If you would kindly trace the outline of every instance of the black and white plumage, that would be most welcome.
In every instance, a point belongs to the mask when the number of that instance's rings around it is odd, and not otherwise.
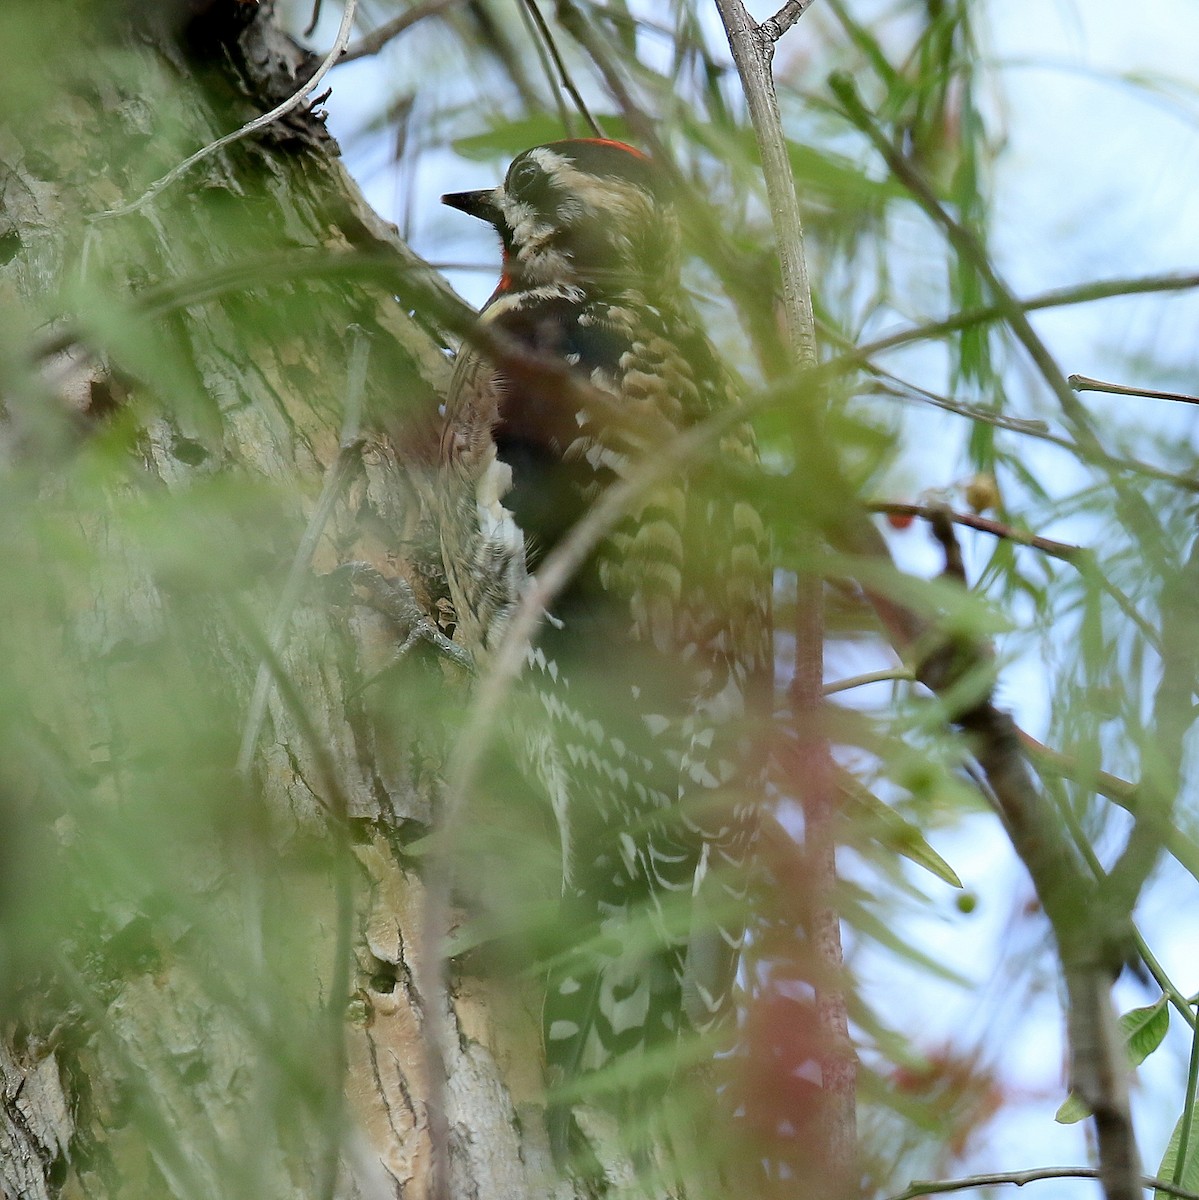
[[[552,972],[545,1008],[546,1055],[553,1077],[569,1082],[639,1050],[670,1047],[688,1030],[706,1030],[728,1011],[744,919],[736,902],[752,828],[754,718],[768,703],[771,673],[769,559],[764,524],[750,500],[732,496],[698,463],[654,487],[600,545],[556,602],[528,659],[523,683],[536,695],[535,718],[522,732],[529,780],[552,804],[561,837],[564,920],[574,943]],[[586,388],[564,388],[556,372],[504,369],[473,350],[462,351],[449,392],[441,451],[441,546],[459,638],[485,663],[541,556],[559,541],[606,487],[628,475],[668,437],[736,404],[729,378],[685,302],[679,281],[679,226],[651,160],[624,144],[594,139],[557,142],[521,153],[496,189],[445,196],[445,203],[492,223],[503,244],[503,279],[482,312],[481,322],[546,360],[566,364]],[[736,424],[719,442],[719,458],[743,467],[757,462],[749,426]]]

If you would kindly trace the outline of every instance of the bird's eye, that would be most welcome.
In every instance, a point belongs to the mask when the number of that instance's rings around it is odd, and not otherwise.
[[[507,182],[508,191],[519,199],[534,203],[545,196],[548,189],[548,177],[539,165],[530,159],[526,159],[515,164],[510,173]]]

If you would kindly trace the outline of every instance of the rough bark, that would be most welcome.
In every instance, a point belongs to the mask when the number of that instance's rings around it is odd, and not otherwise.
[[[421,902],[417,842],[435,822],[439,706],[459,685],[442,664],[420,655],[372,682],[402,633],[355,597],[309,588],[289,624],[251,776],[233,771],[269,616],[337,446],[355,324],[371,344],[361,448],[318,546],[312,574],[363,559],[422,588],[415,507],[394,435],[407,413],[433,411],[449,370],[442,346],[381,284],[277,271],[286,254],[366,248],[407,262],[407,250],[364,203],[318,119],[306,114],[211,158],[137,214],[95,221],[91,215],[133,199],[180,159],[278,101],[312,64],[272,23],[269,7],[223,1],[153,5],[11,4],[0,20],[18,67],[0,99],[10,118],[0,129],[0,295],[11,315],[0,349],[4,468],[0,739],[0,926],[23,932],[0,943],[0,1196],[422,1196],[429,1162],[421,1005],[410,965]],[[518,985],[464,969],[456,971],[446,1093],[455,1196],[569,1194],[549,1178],[534,1005]],[[137,293],[260,261],[274,264],[257,285],[149,316],[130,300]],[[31,366],[30,353],[68,323],[84,341]],[[338,960],[352,935],[354,970]]]

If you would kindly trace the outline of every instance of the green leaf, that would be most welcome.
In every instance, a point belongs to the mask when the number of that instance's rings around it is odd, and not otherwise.
[[[1076,1123],[1091,1115],[1090,1109],[1075,1092],[1071,1092],[1055,1114],[1055,1122],[1066,1125]]]
[[[1131,1068],[1140,1065],[1163,1041],[1169,1026],[1169,1011],[1165,995],[1153,1005],[1131,1010],[1119,1017],[1119,1025],[1124,1037],[1126,1054]],[[1061,1124],[1075,1123],[1091,1115],[1090,1109],[1073,1090],[1055,1113],[1055,1121]],[[1192,1154],[1194,1149],[1188,1149],[1188,1159]]]
[[[834,198],[849,198],[862,203],[883,203],[906,196],[904,189],[890,178],[874,179],[851,159],[789,139],[787,144],[788,156],[797,181],[806,186],[805,190],[816,190]]]
[[[1169,1009],[1164,996],[1154,1005],[1132,1010],[1120,1017],[1119,1023],[1124,1035],[1130,1063],[1133,1067],[1139,1066],[1163,1041],[1169,1026]]]
[[[923,836],[917,826],[907,820],[866,788],[851,785],[846,788],[849,799],[866,826],[882,843],[951,886],[961,889],[964,886],[955,871],[933,848]]]
[[[1183,1112],[1175,1126],[1156,1174],[1159,1179],[1175,1181],[1181,1189],[1193,1192],[1199,1191],[1199,1130],[1192,1118],[1193,1114]],[[1180,1171],[1176,1171],[1179,1144],[1183,1125],[1189,1121],[1191,1125],[1185,1154]],[[1155,1188],[1154,1200],[1171,1200],[1170,1194]]]

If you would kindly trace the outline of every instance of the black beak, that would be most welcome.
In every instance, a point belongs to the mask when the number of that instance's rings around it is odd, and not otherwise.
[[[496,189],[486,189],[475,191],[446,194],[441,197],[442,203],[495,225],[500,217],[500,211],[495,199]]]

